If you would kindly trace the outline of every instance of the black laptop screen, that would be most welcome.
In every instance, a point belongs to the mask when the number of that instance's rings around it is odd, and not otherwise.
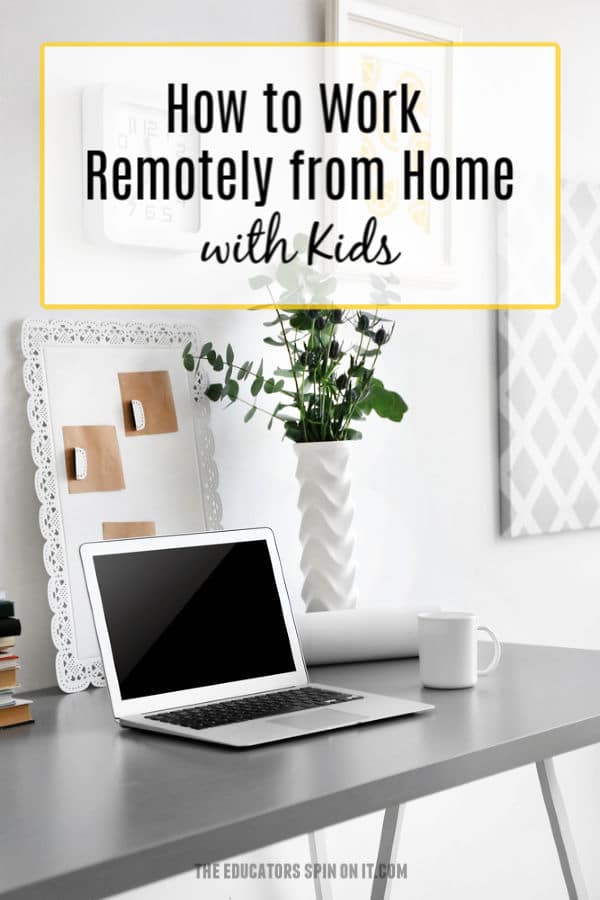
[[[240,542],[95,556],[94,563],[122,699],[131,699],[295,671],[295,667],[268,548],[265,539]]]

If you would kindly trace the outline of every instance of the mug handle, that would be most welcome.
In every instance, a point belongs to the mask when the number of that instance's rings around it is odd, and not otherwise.
[[[483,676],[487,675],[496,669],[501,659],[501,645],[497,636],[491,629],[486,626],[477,626],[477,631],[482,631],[488,634],[492,640],[494,648],[494,652],[492,660],[486,667],[478,669],[478,675]]]

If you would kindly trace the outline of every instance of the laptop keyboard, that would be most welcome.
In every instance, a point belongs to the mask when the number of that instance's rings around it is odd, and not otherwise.
[[[261,718],[274,716],[297,711],[360,699],[362,695],[347,693],[308,686],[224,701],[200,706],[167,711],[145,716],[148,719],[199,730]]]

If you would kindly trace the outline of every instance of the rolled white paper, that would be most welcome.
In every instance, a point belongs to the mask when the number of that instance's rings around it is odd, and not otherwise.
[[[430,611],[437,608],[402,609],[386,607],[371,607],[371,608],[303,613],[296,614],[295,619],[307,665],[318,665],[382,659],[412,657],[418,655],[417,629],[417,612]]]

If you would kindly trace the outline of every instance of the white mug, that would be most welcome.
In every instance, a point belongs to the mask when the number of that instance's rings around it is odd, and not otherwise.
[[[487,675],[498,666],[501,656],[501,644],[492,630],[485,626],[477,625],[475,614],[467,612],[438,611],[418,614],[420,674],[423,685],[430,688],[445,689],[467,688],[475,685],[479,676]],[[487,667],[478,668],[477,653],[477,631],[485,632],[491,637],[494,648],[494,656]]]

